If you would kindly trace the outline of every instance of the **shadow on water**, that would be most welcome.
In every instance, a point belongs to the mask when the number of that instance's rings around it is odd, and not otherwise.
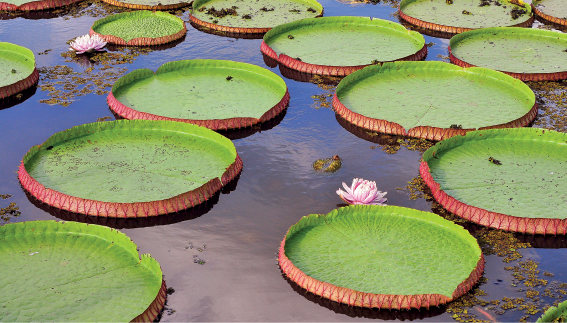
[[[537,248],[558,249],[567,248],[567,237],[559,235],[555,236],[549,235],[539,235],[519,234],[515,234],[516,238],[523,243],[529,243],[533,248]]]
[[[308,291],[292,281],[282,272],[281,275],[289,284],[293,290],[310,301],[321,306],[331,310],[336,313],[346,315],[350,317],[356,318],[358,317],[371,319],[390,320],[407,320],[411,321],[434,317],[443,314],[445,311],[444,307],[432,307],[428,309],[396,310],[392,310],[374,309],[355,306],[351,306],[324,298]]]
[[[538,16],[535,16],[535,20],[540,23],[544,25],[548,26],[558,31],[567,32],[567,26],[562,25],[543,19]]]
[[[221,194],[228,194],[236,189],[240,174],[206,201],[196,206],[176,213],[172,213],[149,217],[131,218],[118,218],[90,216],[60,209],[49,205],[39,200],[24,190],[27,198],[33,205],[55,217],[67,221],[72,221],[93,224],[102,225],[117,229],[128,229],[167,225],[198,218],[207,213],[218,203]]]
[[[374,132],[360,127],[347,121],[347,120],[336,114],[335,117],[339,124],[346,130],[352,134],[362,139],[381,145],[400,146],[399,139],[406,139],[407,137],[400,136]]]
[[[275,127],[280,124],[283,120],[287,112],[287,108],[273,118],[267,121],[257,125],[250,127],[232,130],[221,130],[215,131],[218,133],[232,140],[242,139],[250,136],[258,132],[266,131],[271,129]],[[116,114],[113,110],[109,108],[109,110],[112,114],[116,120],[124,120],[126,119]]]
[[[321,84],[337,85],[343,77],[329,76],[322,76],[314,74],[301,72],[294,70],[280,64],[279,68],[282,75],[286,78],[300,82],[309,82],[314,83],[314,80]],[[279,65],[278,61],[262,53],[264,63],[271,68],[275,68]]]
[[[7,109],[24,102],[35,94],[37,89],[37,82],[36,84],[29,88],[25,90],[8,97],[3,99],[0,99],[0,110],[2,110]]]
[[[17,18],[21,18],[33,20],[48,19],[62,17],[68,14],[72,11],[72,6],[64,6],[66,7],[59,8],[31,11],[0,11],[0,20],[8,20]]]
[[[239,33],[225,32],[212,29],[201,26],[196,24],[192,22],[190,22],[191,26],[200,31],[205,33],[219,36],[223,37],[239,39],[262,39],[264,35],[264,33]]]
[[[417,26],[413,25],[398,17],[398,22],[406,28],[417,32],[421,34],[433,37],[445,39],[449,39],[458,34],[452,33],[448,32],[438,31]]]
[[[509,232],[512,233],[519,243],[529,243],[532,248],[558,249],[567,248],[567,237],[563,235],[550,235],[532,234],[513,232]],[[477,232],[487,227],[465,220],[465,221],[457,223],[473,235]],[[448,214],[452,214],[441,206],[438,202],[433,202],[431,206],[431,211],[439,216],[444,217]],[[426,195],[432,196],[432,194],[429,188],[425,187],[424,190]],[[453,216],[458,217],[458,214]]]
[[[143,46],[140,48],[148,48],[152,50],[153,51],[161,51],[173,48],[185,41],[186,37],[186,34],[181,37],[181,38],[171,42],[169,42],[165,44],[149,46]],[[114,51],[119,51],[125,47],[138,47],[136,46],[127,45],[107,44],[105,48],[109,51],[116,52]]]
[[[260,124],[255,125],[255,126],[238,129],[232,130],[222,130],[216,131],[219,133],[232,140],[242,139],[250,136],[258,132],[266,131],[272,129],[278,125],[282,122],[287,112],[287,108],[273,118],[267,121]]]

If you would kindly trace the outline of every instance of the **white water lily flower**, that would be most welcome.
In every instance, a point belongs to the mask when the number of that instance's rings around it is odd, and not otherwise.
[[[82,36],[78,37],[70,43],[71,48],[68,49],[72,50],[76,50],[76,54],[88,53],[92,53],[95,51],[102,51],[104,46],[107,44],[102,38],[97,35],[90,36],[89,34]]]
[[[357,204],[370,205],[368,204],[377,205],[383,205],[387,202],[387,198],[383,197],[388,193],[386,192],[377,191],[376,182],[357,178],[354,178],[351,187],[349,187],[343,182],[342,184],[346,191],[339,189],[336,192],[344,202],[355,205]]]

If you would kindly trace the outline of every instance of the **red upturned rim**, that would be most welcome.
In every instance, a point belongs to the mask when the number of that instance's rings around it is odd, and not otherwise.
[[[533,4],[531,4],[532,10],[537,16],[547,21],[549,21],[556,24],[564,26],[567,26],[567,20],[545,14],[537,9]]]
[[[0,10],[11,11],[33,11],[49,9],[62,7],[68,5],[79,2],[83,0],[40,0],[38,1],[34,1],[23,4],[19,6],[11,4],[4,2],[0,2]]]
[[[263,114],[259,119],[248,117],[239,117],[224,119],[196,120],[190,119],[172,118],[139,111],[126,106],[116,99],[111,90],[107,98],[107,102],[111,110],[121,117],[126,119],[165,120],[189,123],[205,127],[212,130],[229,130],[249,127],[271,120],[285,110],[289,102],[290,98],[288,89],[286,87],[286,92],[280,102]]]
[[[177,4],[165,5],[158,5],[154,6],[138,4],[134,4],[122,2],[114,0],[101,0],[104,2],[115,6],[124,7],[132,9],[151,10],[160,10],[158,11],[175,9],[188,6],[191,3],[182,2]]]
[[[426,126],[420,126],[412,128],[407,131],[399,124],[385,120],[372,118],[356,113],[347,108],[338,98],[335,92],[332,103],[335,112],[340,116],[349,122],[359,127],[372,131],[396,135],[406,136],[420,138],[437,141],[443,140],[458,135],[464,135],[470,131],[489,129],[504,128],[523,127],[531,123],[537,115],[538,111],[537,103],[535,103],[528,113],[518,119],[502,124],[484,127],[477,129],[455,129]]]
[[[437,306],[447,303],[467,293],[478,281],[482,275],[485,263],[484,257],[482,253],[477,264],[467,279],[460,283],[450,297],[444,295],[438,294],[395,295],[391,294],[378,294],[362,292],[343,287],[339,287],[329,283],[320,281],[307,275],[294,265],[285,254],[285,243],[286,241],[285,236],[279,247],[278,259],[280,267],[284,274],[292,281],[301,287],[312,293],[331,300],[351,306],[386,309],[396,309],[396,310]]]
[[[190,14],[190,22],[198,26],[207,28],[218,31],[231,33],[238,34],[262,34],[266,33],[274,27],[258,28],[232,27],[228,26],[224,26],[204,21],[201,20]],[[323,10],[319,15],[314,18],[323,16]]]
[[[449,211],[469,221],[485,226],[502,230],[516,232],[532,234],[550,234],[555,235],[560,234],[564,235],[567,234],[567,219],[533,218],[517,217],[490,211],[463,203],[449,195],[440,189],[440,184],[435,181],[432,176],[427,161],[422,161],[420,167],[420,175],[431,190],[436,201]]]
[[[39,78],[39,74],[38,69],[34,68],[33,72],[28,76],[24,79],[12,84],[6,86],[0,87],[0,98],[3,99],[29,88],[33,86],[37,82]]]
[[[411,24],[424,28],[431,30],[450,33],[455,34],[462,33],[467,31],[474,30],[471,28],[457,27],[438,24],[424,21],[404,14],[399,5],[398,6],[399,17]],[[527,21],[514,25],[508,27],[530,27],[533,23],[535,19],[533,15]]]
[[[145,37],[140,37],[132,39],[127,42],[123,39],[119,37],[112,35],[105,35],[95,32],[92,28],[88,31],[90,35],[96,35],[103,39],[106,42],[113,44],[120,45],[143,46],[149,46],[160,45],[168,43],[177,40],[181,38],[186,34],[187,30],[186,26],[184,21],[183,25],[183,29],[176,33],[171,35],[160,37],[155,38]]]
[[[117,218],[126,218],[147,217],[176,212],[190,208],[200,204],[208,200],[225,185],[235,178],[242,171],[243,163],[238,153],[235,160],[223,174],[221,179],[217,178],[212,179],[200,187],[191,191],[183,193],[168,199],[148,202],[121,203],[115,202],[106,202],[80,198],[72,196],[47,188],[33,178],[26,170],[23,161],[21,162],[18,173],[18,177],[23,188],[40,201],[53,207],[76,213],[94,216]]]
[[[160,289],[155,299],[145,311],[141,314],[132,320],[131,322],[153,322],[157,317],[163,308],[166,300],[166,283],[162,278],[162,284]]]
[[[304,73],[329,76],[346,76],[352,73],[372,64],[361,65],[357,66],[333,66],[310,64],[295,59],[285,54],[278,55],[272,48],[263,41],[261,42],[261,52],[267,56],[275,60],[280,64],[290,69],[296,70]],[[424,58],[427,54],[427,47],[425,44],[419,51],[406,57],[395,60],[396,61],[418,61]]]
[[[499,71],[501,72],[523,81],[556,81],[560,80],[567,79],[567,71],[562,72],[548,73],[518,73],[503,71]],[[461,67],[467,68],[470,67],[477,67],[458,58],[452,54],[451,48],[449,45],[449,54],[451,62],[452,63]]]

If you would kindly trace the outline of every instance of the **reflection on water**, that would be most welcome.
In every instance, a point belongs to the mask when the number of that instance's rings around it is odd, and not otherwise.
[[[224,37],[238,39],[262,39],[264,35],[264,33],[237,33],[220,31],[201,26],[198,25],[192,22],[190,22],[191,26],[197,30],[209,34]]]
[[[259,132],[266,131],[272,129],[281,123],[285,116],[287,112],[287,108],[281,112],[273,118],[265,122],[255,125],[255,126],[238,129],[232,130],[218,130],[217,132],[223,135],[232,140],[243,139],[253,135],[254,134]]]
[[[291,280],[282,272],[281,275],[287,281],[294,291],[312,302],[335,312],[339,314],[346,315],[353,318],[360,318],[375,319],[387,321],[392,320],[399,320],[403,321],[407,320],[411,321],[416,320],[421,320],[441,315],[445,312],[445,306],[438,307],[434,306],[427,309],[423,309],[419,310],[415,309],[409,310],[385,310],[365,308],[356,306],[350,306],[342,303],[336,302],[312,293],[301,287]]]
[[[35,85],[21,92],[15,94],[6,98],[0,99],[0,110],[7,109],[19,104],[23,103],[35,94],[37,90],[37,86]]]
[[[145,46],[142,48],[147,48],[151,50],[152,51],[162,51],[174,48],[186,40],[187,35],[186,34],[181,37],[181,38],[171,42],[159,45]],[[125,48],[126,49],[130,47],[134,47],[136,46],[132,46],[113,44],[107,44],[105,48],[106,49],[112,52],[123,52]]]
[[[31,203],[42,210],[62,220],[80,222],[90,224],[95,224],[107,226],[117,229],[130,229],[155,226],[172,224],[184,221],[195,219],[209,212],[219,200],[220,191],[213,195],[209,200],[194,207],[179,212],[149,217],[131,218],[99,217],[86,215],[68,211],[53,207],[40,201],[33,196],[26,192],[26,196]]]
[[[90,216],[56,208],[44,203],[33,196],[26,191],[25,193],[27,198],[32,204],[46,212],[60,219],[67,221],[72,221],[81,222],[89,224],[96,224],[108,226],[117,229],[130,229],[163,225],[167,225],[198,218],[212,210],[213,206],[218,204],[220,194],[229,194],[236,189],[240,174],[224,186],[208,200],[194,207],[174,213],[165,214],[157,216],[134,218],[119,218],[96,216]]]

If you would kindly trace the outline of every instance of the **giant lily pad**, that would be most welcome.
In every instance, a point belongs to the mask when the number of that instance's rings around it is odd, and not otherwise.
[[[197,124],[215,130],[237,129],[254,125],[272,119],[286,108],[289,101],[289,95],[285,82],[278,76],[270,71],[251,64],[219,60],[185,60],[166,63],[158,69],[156,73],[148,69],[136,70],[118,79],[108,97],[108,102],[112,110],[124,118],[130,119],[172,120]]]
[[[406,30],[402,25],[381,19],[375,19],[364,17],[325,17],[314,19],[306,19],[281,25],[269,31],[264,37],[261,47],[262,53],[275,60],[285,67],[302,72],[321,75],[344,76],[369,65],[384,62],[400,60],[420,60],[426,56],[427,50],[423,36],[416,32]]]
[[[48,9],[57,8],[69,5],[83,0],[38,0],[34,1],[20,0],[5,0],[0,2],[0,10],[13,11],[35,11]]]
[[[560,0],[535,0],[532,4],[533,11],[537,16],[542,18],[546,20],[563,26],[567,26],[567,2]]]
[[[477,241],[463,228],[432,213],[394,206],[363,206],[357,205],[335,210],[325,215],[308,215],[290,228],[280,246],[279,261],[281,269],[289,279],[316,295],[353,306],[394,309],[404,309],[436,306],[453,300],[470,290],[482,275],[484,264],[484,259]]]
[[[453,33],[460,33],[475,29],[493,27],[527,27],[531,26],[534,20],[531,8],[529,4],[519,4],[519,1],[515,4],[508,0],[401,0],[399,7],[399,12],[400,18],[420,27],[432,30]]]
[[[171,0],[102,0],[102,1],[112,5],[134,9],[141,10],[139,9],[148,10],[169,10],[184,7],[190,5],[191,1]]]
[[[535,81],[567,79],[567,51],[567,34],[544,30],[523,28],[501,28],[497,27],[470,31],[454,36],[450,41],[450,58],[453,63],[463,67],[480,66],[500,71],[524,81]]]
[[[439,143],[424,153],[420,171],[422,177],[432,191],[434,198],[446,209],[470,221],[486,226],[509,231],[537,234],[567,234],[567,216],[565,212],[567,183],[567,134],[543,129],[529,128],[495,129],[470,132],[463,136],[452,137]]]
[[[152,322],[163,307],[166,296],[166,288],[158,262],[146,253],[140,258],[135,244],[123,233],[103,226],[82,224],[75,222],[33,221],[0,226],[0,256],[2,260],[0,282],[0,315],[3,321],[44,322],[53,322],[72,321],[76,322],[99,321],[125,322],[129,321]]]
[[[206,0],[194,0],[190,18],[192,23],[197,25],[215,30],[232,33],[265,33],[274,27],[278,25],[301,19],[317,17],[323,15],[323,7],[315,0]]]
[[[185,123],[166,121],[123,120],[82,125],[55,134],[41,145],[32,147],[24,157],[19,169],[19,179],[24,189],[43,203],[65,210],[86,215],[114,217],[144,217],[175,212],[189,208],[205,201],[238,175],[242,167],[242,163],[231,141],[223,136],[205,128]]]
[[[35,84],[39,78],[39,74],[35,66],[35,58],[31,50],[21,46],[6,42],[0,42],[0,99],[3,99],[26,89]]]
[[[143,11],[126,12],[113,15],[95,21],[89,32],[91,35],[96,34],[111,44],[147,46],[165,44],[180,39],[185,35],[187,30],[183,21],[179,18],[166,12],[162,12],[158,11],[154,12],[141,10]]]
[[[565,322],[567,319],[567,301],[564,301],[555,306],[550,307],[536,322]]]
[[[436,140],[440,140],[478,129],[520,127],[529,124],[537,116],[537,107],[534,94],[526,84],[505,74],[484,68],[473,68],[465,69],[448,63],[432,62],[400,62],[388,63],[381,66],[369,66],[344,78],[337,87],[333,101],[333,106],[337,114],[360,127],[373,131]]]

